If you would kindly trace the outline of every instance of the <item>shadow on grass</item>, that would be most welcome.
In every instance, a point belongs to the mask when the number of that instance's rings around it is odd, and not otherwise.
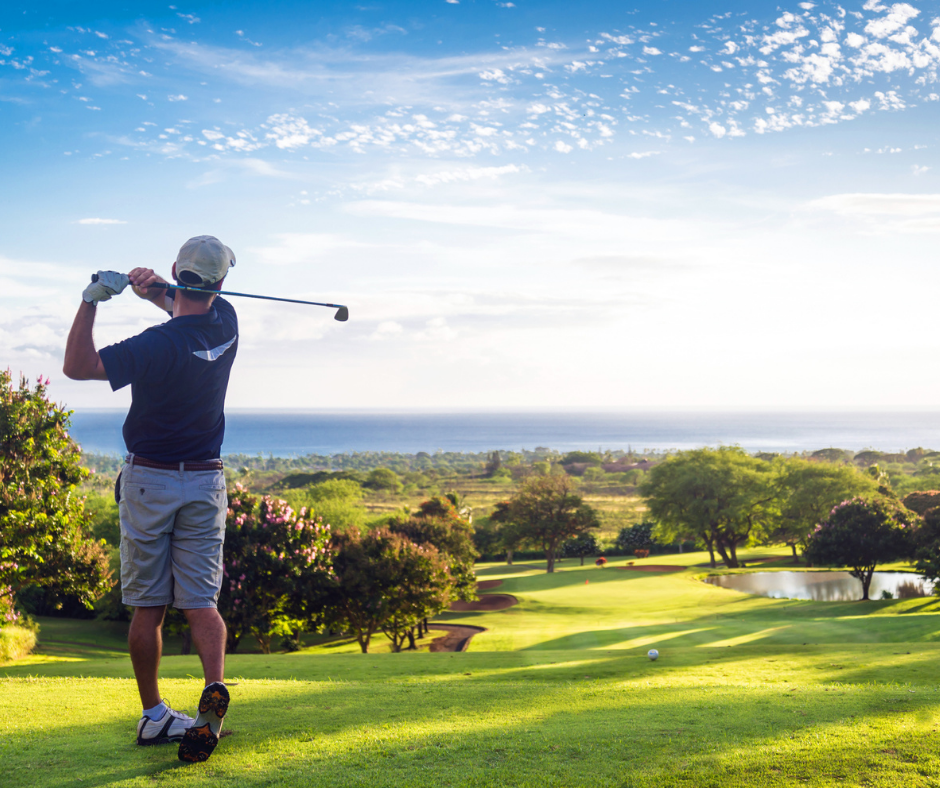
[[[234,731],[207,765],[185,766],[176,761],[175,747],[137,748],[132,744],[133,720],[62,719],[42,730],[7,731],[0,746],[6,778],[18,786],[143,785],[166,778],[197,785],[235,779],[239,785],[541,785],[767,785],[842,779],[854,784],[879,776],[910,780],[937,770],[934,747],[921,743],[937,712],[940,696],[868,689],[801,688],[796,693],[778,685],[759,688],[624,685],[618,678],[599,679],[591,675],[574,684],[569,680],[532,683],[516,680],[442,678],[416,685],[405,682],[320,684],[259,682],[234,688],[229,724]],[[54,683],[31,685],[32,703],[54,706],[63,690]]]

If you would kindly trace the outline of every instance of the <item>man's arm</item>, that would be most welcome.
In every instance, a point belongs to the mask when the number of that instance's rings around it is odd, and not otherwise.
[[[166,280],[155,274],[152,269],[142,268],[134,268],[128,274],[129,279],[135,293],[142,299],[150,301],[162,311],[171,313],[173,306],[173,300],[167,295],[169,291],[163,288],[151,288],[152,284],[159,283],[167,284]]]
[[[76,315],[68,337],[63,368],[64,375],[74,380],[108,380],[107,373],[94,344],[93,329],[97,306],[83,300]]]

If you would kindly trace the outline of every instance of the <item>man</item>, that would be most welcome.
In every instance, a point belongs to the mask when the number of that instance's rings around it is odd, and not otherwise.
[[[224,683],[225,626],[216,608],[222,577],[222,556],[227,500],[220,451],[224,430],[224,399],[238,340],[237,319],[232,306],[216,294],[235,259],[231,250],[212,236],[198,236],[185,242],[172,268],[172,277],[183,286],[199,288],[202,292],[154,288],[154,284],[167,283],[148,268],[134,268],[128,275],[101,271],[86,289],[67,341],[63,373],[75,380],[107,380],[114,391],[131,384],[132,402],[123,430],[128,454],[116,487],[121,521],[121,575],[123,602],[135,609],[129,633],[130,654],[144,711],[137,728],[139,746],[179,741],[179,759],[193,762],[207,760],[216,746],[230,697]],[[168,707],[158,690],[158,671],[162,648],[162,622],[169,603],[184,612],[203,666],[205,683],[195,720]],[[173,318],[129,339],[96,351],[92,334],[97,304],[123,291],[131,283],[136,294],[170,313]]]

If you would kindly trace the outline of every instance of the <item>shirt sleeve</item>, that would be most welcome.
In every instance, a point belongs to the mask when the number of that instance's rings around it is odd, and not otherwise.
[[[116,391],[132,383],[158,383],[166,379],[172,366],[175,352],[173,345],[163,333],[148,330],[139,335],[101,349],[99,355],[104,366],[112,390]]]
[[[236,313],[234,308],[230,302],[220,296],[214,300],[213,305],[220,319],[223,323],[233,334],[237,335],[238,331],[238,326]]]

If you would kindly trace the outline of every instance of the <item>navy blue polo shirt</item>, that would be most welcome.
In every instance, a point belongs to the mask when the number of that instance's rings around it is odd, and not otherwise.
[[[207,314],[181,316],[147,329],[137,336],[101,349],[99,353],[112,389],[117,391],[130,383],[132,392],[132,403],[123,427],[123,435],[128,451],[148,459],[166,463],[219,458],[224,435],[224,402],[231,369],[237,351],[238,339],[237,316],[231,304],[218,296]]]

